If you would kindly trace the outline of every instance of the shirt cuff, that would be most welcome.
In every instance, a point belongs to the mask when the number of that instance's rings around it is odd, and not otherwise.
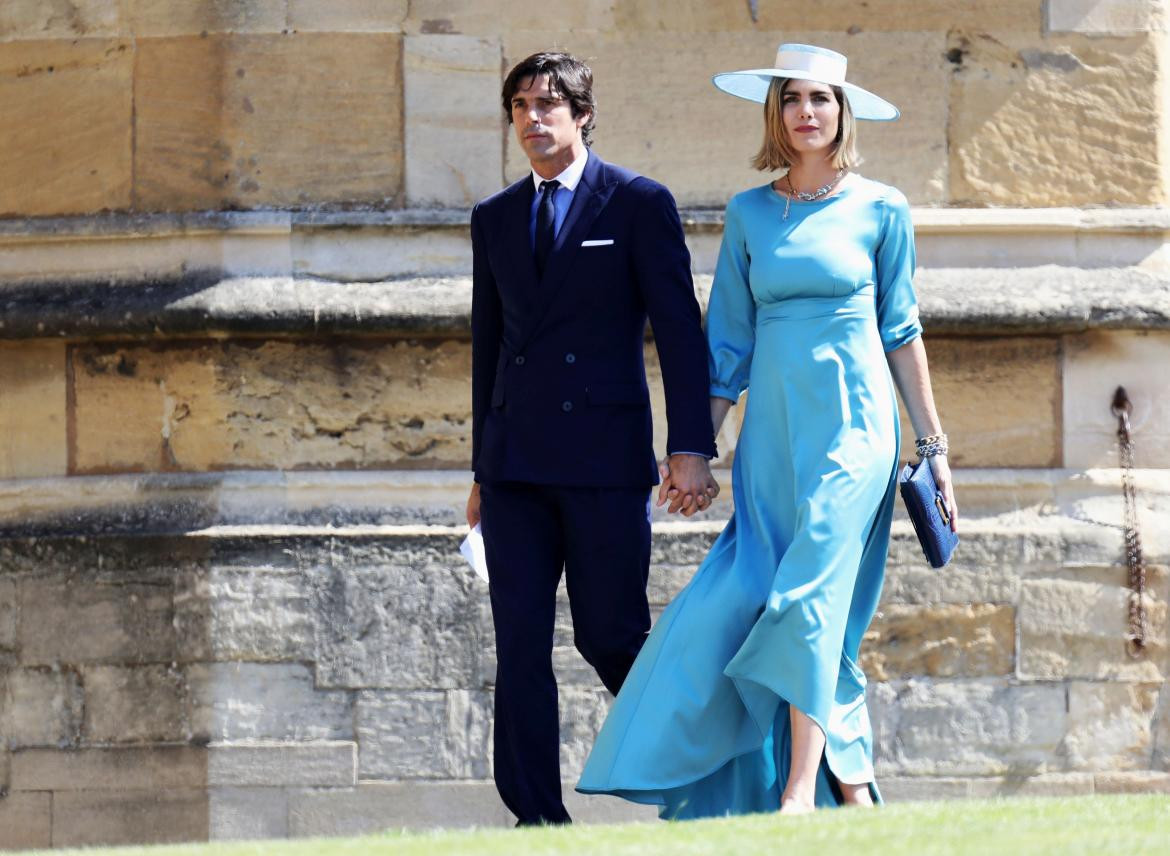
[[[703,458],[707,460],[711,460],[712,456],[697,452],[682,450],[678,450],[673,452],[668,452],[668,455],[673,455],[677,454],[686,455],[691,455]]]

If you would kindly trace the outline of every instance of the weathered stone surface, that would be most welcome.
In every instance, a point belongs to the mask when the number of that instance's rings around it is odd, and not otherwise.
[[[31,747],[53,746],[61,748],[76,745],[80,737],[83,711],[85,704],[81,683],[75,671],[48,668],[16,669],[0,673],[0,740],[5,747],[16,749]]]
[[[66,751],[43,749],[30,749],[12,753],[11,786],[13,791],[105,791],[130,790],[163,791],[174,789],[200,788],[207,784],[207,751],[201,747],[155,747],[94,748]]]
[[[21,622],[21,660],[27,664],[127,662],[171,662],[176,654],[171,587],[164,584],[153,585],[139,583],[111,584],[51,577],[44,579],[25,579],[21,585],[21,614],[38,618]],[[71,628],[69,633],[60,632],[63,627]]]
[[[612,699],[608,691],[600,687],[598,681],[591,687],[561,687],[559,691],[560,726],[560,756],[562,777],[576,780],[580,773],[608,712]]]
[[[1051,467],[1060,465],[1061,391],[1060,340],[1055,337],[979,339],[927,337],[926,344],[936,405],[951,442],[951,461],[955,466]],[[914,443],[916,436],[904,406],[901,410],[902,460],[915,460]]]
[[[167,349],[138,346],[85,346],[75,353],[76,472],[238,468],[462,466],[470,457],[469,348],[456,342],[412,342],[312,344],[271,341],[260,344],[177,345]],[[299,390],[294,404],[287,395],[291,384]]]
[[[914,777],[882,777],[878,783],[884,801],[888,803],[915,802],[959,799],[969,797],[970,779],[960,778]]]
[[[8,0],[0,10],[0,41],[21,40],[74,39],[81,37],[92,37],[124,35],[120,0]]]
[[[0,577],[0,651],[10,650],[16,646],[18,636],[17,585],[15,580]]]
[[[866,158],[865,175],[896,185],[918,204],[945,201],[948,63],[945,58],[945,36],[940,32],[861,32],[852,36],[826,27],[823,31],[699,32],[671,36],[622,30],[600,34],[575,32],[571,50],[589,58],[595,70],[597,113],[596,149],[602,157],[659,180],[673,190],[680,204],[723,207],[732,194],[766,182],[769,177],[751,170],[748,163],[762,141],[762,107],[718,92],[708,81],[714,72],[770,65],[780,40],[806,42],[844,50],[850,58],[850,76],[895,103],[915,105],[897,123],[873,123],[861,130],[859,146]],[[563,43],[562,32],[515,31],[504,34],[505,67],[550,44]],[[512,134],[506,151],[505,172],[512,181],[527,170],[527,161]],[[731,133],[710,134],[712,128],[734,129]],[[885,57],[900,56],[903,62],[890,64]]]
[[[1051,773],[1032,775],[1025,768],[1014,772],[1002,778],[985,778],[973,779],[970,784],[970,796],[985,799],[993,797],[1022,796],[1085,796],[1093,793],[1094,777],[1086,773]]]
[[[1151,729],[1161,684],[1097,683],[1074,681],[1069,684],[1068,732],[1064,741],[1069,765],[1075,769],[1106,770],[1149,769],[1153,741]]]
[[[10,793],[0,797],[0,841],[6,849],[48,849],[51,845],[51,815],[52,795],[48,793]]]
[[[209,790],[209,818],[208,839],[215,841],[227,840],[287,838],[289,834],[288,812],[289,794],[288,789],[273,787],[256,787],[246,788],[216,787]],[[346,834],[355,834],[357,830],[347,830]]]
[[[349,692],[316,690],[310,667],[301,663],[265,664],[234,662],[190,665],[185,671],[189,687],[191,727],[196,741],[284,740],[291,741],[348,740],[353,738],[353,700]]]
[[[320,741],[309,743],[212,743],[207,750],[207,784],[216,787],[352,787],[356,782],[357,745],[349,741]]]
[[[951,82],[949,130],[950,172],[949,195],[951,204],[1038,206],[1104,204],[1158,205],[1165,201],[1157,122],[1151,122],[1149,106],[1130,94],[1148,89],[1151,81],[1159,79],[1157,37],[1149,33],[1121,40],[1057,33],[1041,39],[1031,32],[956,30],[950,32],[948,50],[961,58]],[[1092,180],[1086,180],[1084,171],[1067,167],[1075,163],[1094,163]]]
[[[125,0],[127,22],[138,37],[206,34],[223,32],[246,33],[262,32],[279,33],[286,28],[288,0],[215,0],[193,3],[182,0]]]
[[[409,0],[331,0],[327,3],[322,3],[317,0],[288,0],[288,28],[300,32],[320,31],[337,32],[364,31],[393,32],[400,31],[410,5]]]
[[[1117,568],[1101,572],[1096,579],[1085,570],[1078,574],[1082,581],[1047,577],[1025,580],[1022,587],[1019,610],[1019,672],[1022,677],[1050,680],[1074,677],[1094,679],[1152,681],[1163,680],[1166,655],[1167,617],[1165,594],[1158,590],[1147,591],[1147,607],[1149,616],[1148,655],[1138,659],[1129,658],[1124,642],[1128,629],[1128,608],[1127,569]]]
[[[987,604],[929,606],[887,605],[880,610],[865,637],[860,665],[870,679],[882,681],[911,676],[952,677],[986,677],[1011,674],[1014,670],[1015,636],[1015,610],[1011,606]]]
[[[208,832],[208,795],[206,789],[164,790],[69,791],[53,794],[53,827],[52,842],[54,847],[75,847],[128,844],[176,843],[206,840]]]
[[[1100,773],[1094,776],[1094,792],[1099,794],[1114,793],[1170,793],[1170,773],[1150,771],[1132,772]]]
[[[512,825],[514,819],[501,802],[493,784],[489,782],[449,782],[437,783],[413,781],[400,783],[378,782],[363,782],[354,790],[329,790],[293,791],[289,796],[289,834],[293,837],[307,837],[368,834],[390,829],[434,829],[458,826],[499,827]]]
[[[1159,0],[1048,0],[1046,6],[1048,30],[1054,32],[1074,32],[1090,34],[1125,35],[1141,33],[1154,29],[1162,9]]]
[[[65,345],[56,341],[0,348],[0,478],[44,477],[66,474],[68,463],[66,432],[66,376]]]
[[[913,543],[908,543],[910,539],[898,539],[899,554],[910,553],[907,563],[888,563],[882,592],[883,604],[982,603],[1011,603],[1017,601],[1020,579],[1011,567],[988,568],[982,571],[947,567],[945,574],[927,566],[915,537],[911,536]],[[918,548],[918,555],[913,554],[913,548]],[[964,531],[964,549],[967,539]]]
[[[914,680],[871,685],[868,700],[875,733],[875,761],[879,778],[885,775],[996,775],[1029,776],[1065,768],[1061,744],[1067,730],[1066,687],[1057,683],[1005,685],[1000,681],[980,680],[947,681]]]
[[[127,667],[111,666],[88,666],[82,672],[85,690],[84,741],[93,744],[181,742],[189,739],[191,732],[186,710],[189,690],[182,672],[168,665]]]
[[[498,41],[451,35],[417,35],[404,39],[403,62],[405,141],[405,187],[408,206],[469,206],[500,189],[503,182],[503,150],[500,144],[501,112],[499,98],[501,50]]]
[[[99,39],[0,43],[0,103],[4,104],[5,120],[0,126],[0,150],[6,153],[0,165],[0,216],[37,216],[95,212],[99,210],[126,208],[130,203],[131,173],[131,137],[133,46],[126,41]]]
[[[333,202],[392,204],[401,196],[402,178],[401,36],[393,34],[290,34],[139,39],[135,79],[136,137],[134,207],[146,210],[189,210],[202,208],[318,205]]]
[[[215,567],[187,572],[175,583],[175,625],[180,655],[185,660],[263,661],[280,660],[308,661],[314,657],[314,620],[307,578],[301,573],[261,566],[264,557],[251,556],[256,565],[239,567]]]
[[[324,687],[423,689],[472,687],[484,638],[479,602],[487,600],[483,584],[462,569],[456,539],[403,538],[381,551],[360,556],[359,563],[348,565],[339,562],[323,571],[314,586],[315,610],[319,616],[317,651],[317,683]]]
[[[1153,729],[1153,741],[1152,762],[1151,766],[1155,769],[1170,771],[1170,689],[1164,683],[1159,695],[1159,700],[1155,715]]]
[[[359,694],[356,712],[356,731],[361,748],[360,775],[361,779],[480,779],[490,777],[491,695],[484,692],[453,690],[405,692],[366,691]]]
[[[1063,393],[1064,465],[1072,468],[1118,467],[1117,420],[1111,415],[1110,405],[1117,386],[1124,386],[1134,409],[1130,418],[1137,467],[1170,469],[1170,372],[1152,371],[1152,367],[1170,365],[1170,332],[1090,332],[1078,337],[1066,337]]]

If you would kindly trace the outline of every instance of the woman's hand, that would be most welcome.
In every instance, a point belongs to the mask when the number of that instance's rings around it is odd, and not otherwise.
[[[950,527],[952,531],[957,533],[958,510],[953,487],[953,482],[948,460],[945,455],[935,455],[928,458],[935,481],[939,489],[942,493],[950,515]]]

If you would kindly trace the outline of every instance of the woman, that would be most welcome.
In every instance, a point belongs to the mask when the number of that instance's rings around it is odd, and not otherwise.
[[[717,429],[743,390],[751,389],[733,467],[734,514],[691,581],[659,619],[610,712],[577,788],[659,805],[665,819],[772,810],[801,814],[818,806],[880,802],[873,774],[871,729],[865,705],[865,678],[857,664],[859,644],[877,606],[882,583],[895,488],[899,432],[892,374],[941,490],[956,515],[944,437],[935,411],[913,287],[914,245],[907,201],[896,189],[856,175],[855,119],[892,120],[900,114],[891,104],[845,80],[846,57],[821,48],[786,43],[778,50],[776,67],[717,75],[713,81],[722,91],[765,104],[765,141],[753,164],[761,170],[788,169],[781,179],[736,195],[729,203],[708,315],[712,418]]]

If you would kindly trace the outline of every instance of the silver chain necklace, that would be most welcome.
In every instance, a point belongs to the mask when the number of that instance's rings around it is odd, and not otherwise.
[[[782,219],[787,221],[789,214],[792,198],[807,202],[815,201],[831,192],[836,185],[846,173],[847,169],[840,169],[832,179],[824,185],[811,192],[797,191],[791,181],[790,172],[785,175],[785,179],[788,185],[789,192],[785,194],[786,204]]]

